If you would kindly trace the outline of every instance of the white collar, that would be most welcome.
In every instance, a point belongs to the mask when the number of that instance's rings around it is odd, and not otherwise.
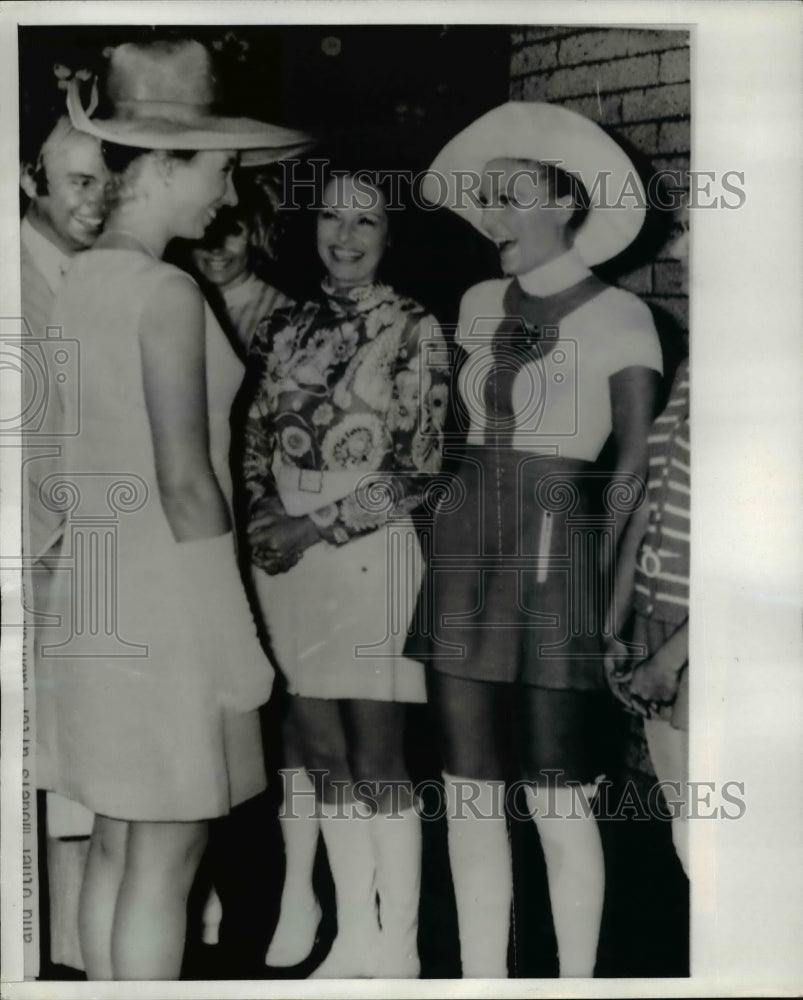
[[[516,279],[526,293],[542,297],[556,293],[570,287],[592,273],[575,249],[571,248],[566,252],[546,263],[522,275],[517,275]]]
[[[56,293],[61,283],[63,275],[69,266],[71,258],[49,240],[35,228],[26,216],[22,221],[20,230],[21,240],[53,293]]]
[[[256,275],[251,272],[246,272],[242,277],[237,280],[235,284],[221,291],[224,300],[236,302],[244,297],[249,297],[253,295],[255,286],[264,284]]]

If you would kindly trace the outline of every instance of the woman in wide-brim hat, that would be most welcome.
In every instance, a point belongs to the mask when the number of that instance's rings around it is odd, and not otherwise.
[[[258,642],[236,563],[229,513],[228,419],[243,371],[191,277],[160,259],[172,238],[199,239],[220,206],[237,203],[231,175],[241,149],[262,163],[307,148],[306,136],[249,119],[229,119],[211,113],[216,87],[210,54],[199,42],[184,41],[121,45],[111,54],[106,83],[105,115],[83,110],[76,85],[68,93],[68,111],[76,127],[100,138],[113,179],[107,227],[92,250],[77,258],[57,296],[53,312],[68,337],[79,340],[81,355],[80,397],[64,396],[65,420],[81,432],[64,440],[61,471],[80,501],[80,514],[113,518],[115,535],[99,564],[112,573],[104,600],[82,590],[54,592],[51,610],[63,621],[37,665],[39,783],[81,802],[96,814],[80,901],[80,939],[88,979],[175,979],[179,976],[185,936],[187,895],[205,845],[207,822],[265,789],[258,709],[269,698],[273,672]],[[79,557],[78,543],[66,530],[62,554]],[[91,606],[89,628],[81,628],[82,609]],[[105,624],[91,617],[105,612]]]
[[[457,339],[467,354],[458,379],[458,409],[468,433],[452,502],[443,505],[435,518],[428,581],[420,597],[421,621],[433,622],[429,635],[412,635],[406,652],[430,664],[430,695],[441,738],[445,768],[450,858],[456,897],[464,976],[506,977],[512,883],[511,860],[505,816],[496,793],[504,777],[503,734],[517,716],[517,761],[545,855],[561,975],[593,976],[604,889],[603,857],[596,820],[572,802],[581,789],[588,799],[605,767],[607,700],[600,647],[607,560],[632,505],[610,490],[596,463],[609,436],[617,447],[613,484],[635,494],[645,467],[647,434],[662,366],[660,348],[649,309],[631,293],[604,284],[589,269],[625,250],[640,230],[645,210],[643,189],[629,158],[596,124],[559,106],[509,102],[487,113],[449,142],[434,161],[424,185],[424,196],[459,213],[497,245],[504,277],[471,287],[462,299]],[[600,513],[609,514],[608,528],[600,528]]]

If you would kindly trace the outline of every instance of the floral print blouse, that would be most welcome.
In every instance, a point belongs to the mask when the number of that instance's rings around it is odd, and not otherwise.
[[[382,503],[367,502],[362,491],[326,504],[310,514],[324,540],[343,545],[353,537],[377,529],[391,517],[408,512],[420,504],[427,475],[440,471],[448,394],[449,368],[445,341],[436,320],[417,303],[381,283],[343,291],[324,284],[322,299],[278,309],[257,329],[249,359],[259,375],[245,426],[244,477],[251,519],[277,511],[278,490],[273,473],[277,452],[282,464],[295,466],[300,473],[325,472],[378,473],[386,487]],[[259,548],[252,552],[252,562],[260,564]]]

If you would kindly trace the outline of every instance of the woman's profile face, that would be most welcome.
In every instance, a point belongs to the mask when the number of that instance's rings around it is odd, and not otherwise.
[[[687,206],[683,206],[679,210],[677,214],[673,233],[673,237],[667,249],[670,256],[677,260],[687,262],[689,257],[689,211]]]
[[[237,161],[237,154],[231,151],[214,151],[200,151],[189,161],[173,159],[171,167],[170,197],[167,203],[174,211],[174,235],[189,239],[200,239],[220,207],[225,204],[236,206],[237,197],[232,180],[232,173]]]
[[[330,283],[336,288],[347,289],[372,283],[386,248],[388,236],[388,220],[384,195],[380,190],[351,176],[332,178],[324,190],[323,206],[318,215],[317,226],[317,247],[319,255],[327,271]]]
[[[224,289],[234,284],[249,271],[249,232],[245,222],[239,221],[237,228],[224,236],[217,246],[198,246],[192,250],[193,263],[203,277],[211,284]]]
[[[480,201],[483,207],[482,228],[498,248],[502,270],[507,275],[525,274],[559,256],[569,248],[570,244],[566,224],[571,214],[571,208],[555,207],[544,173],[537,169],[537,165],[509,158],[500,158],[488,162],[485,166],[480,187]]]

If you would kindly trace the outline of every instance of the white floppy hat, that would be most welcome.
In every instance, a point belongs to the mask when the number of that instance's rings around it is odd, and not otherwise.
[[[67,105],[71,121],[77,129],[105,141],[148,149],[208,150],[231,149],[242,151],[241,162],[247,166],[262,165],[300,154],[314,144],[312,138],[303,133],[244,117],[225,117],[211,113],[217,89],[211,54],[199,41],[185,40],[122,44],[112,51],[106,81],[107,96],[113,108],[112,117],[91,117],[96,105],[97,91],[90,109],[83,108],[77,79],[68,86]]]
[[[642,183],[631,160],[618,144],[595,123],[579,114],[559,106],[540,102],[509,102],[486,113],[453,138],[438,154],[423,181],[422,194],[428,202],[449,208],[462,216],[481,232],[482,210],[476,199],[479,180],[488,161],[499,158],[524,159],[552,164],[581,179],[590,196],[590,210],[574,237],[574,246],[588,265],[599,264],[617,255],[633,241],[641,229],[646,211],[646,199]],[[465,191],[473,183],[474,198]]]

